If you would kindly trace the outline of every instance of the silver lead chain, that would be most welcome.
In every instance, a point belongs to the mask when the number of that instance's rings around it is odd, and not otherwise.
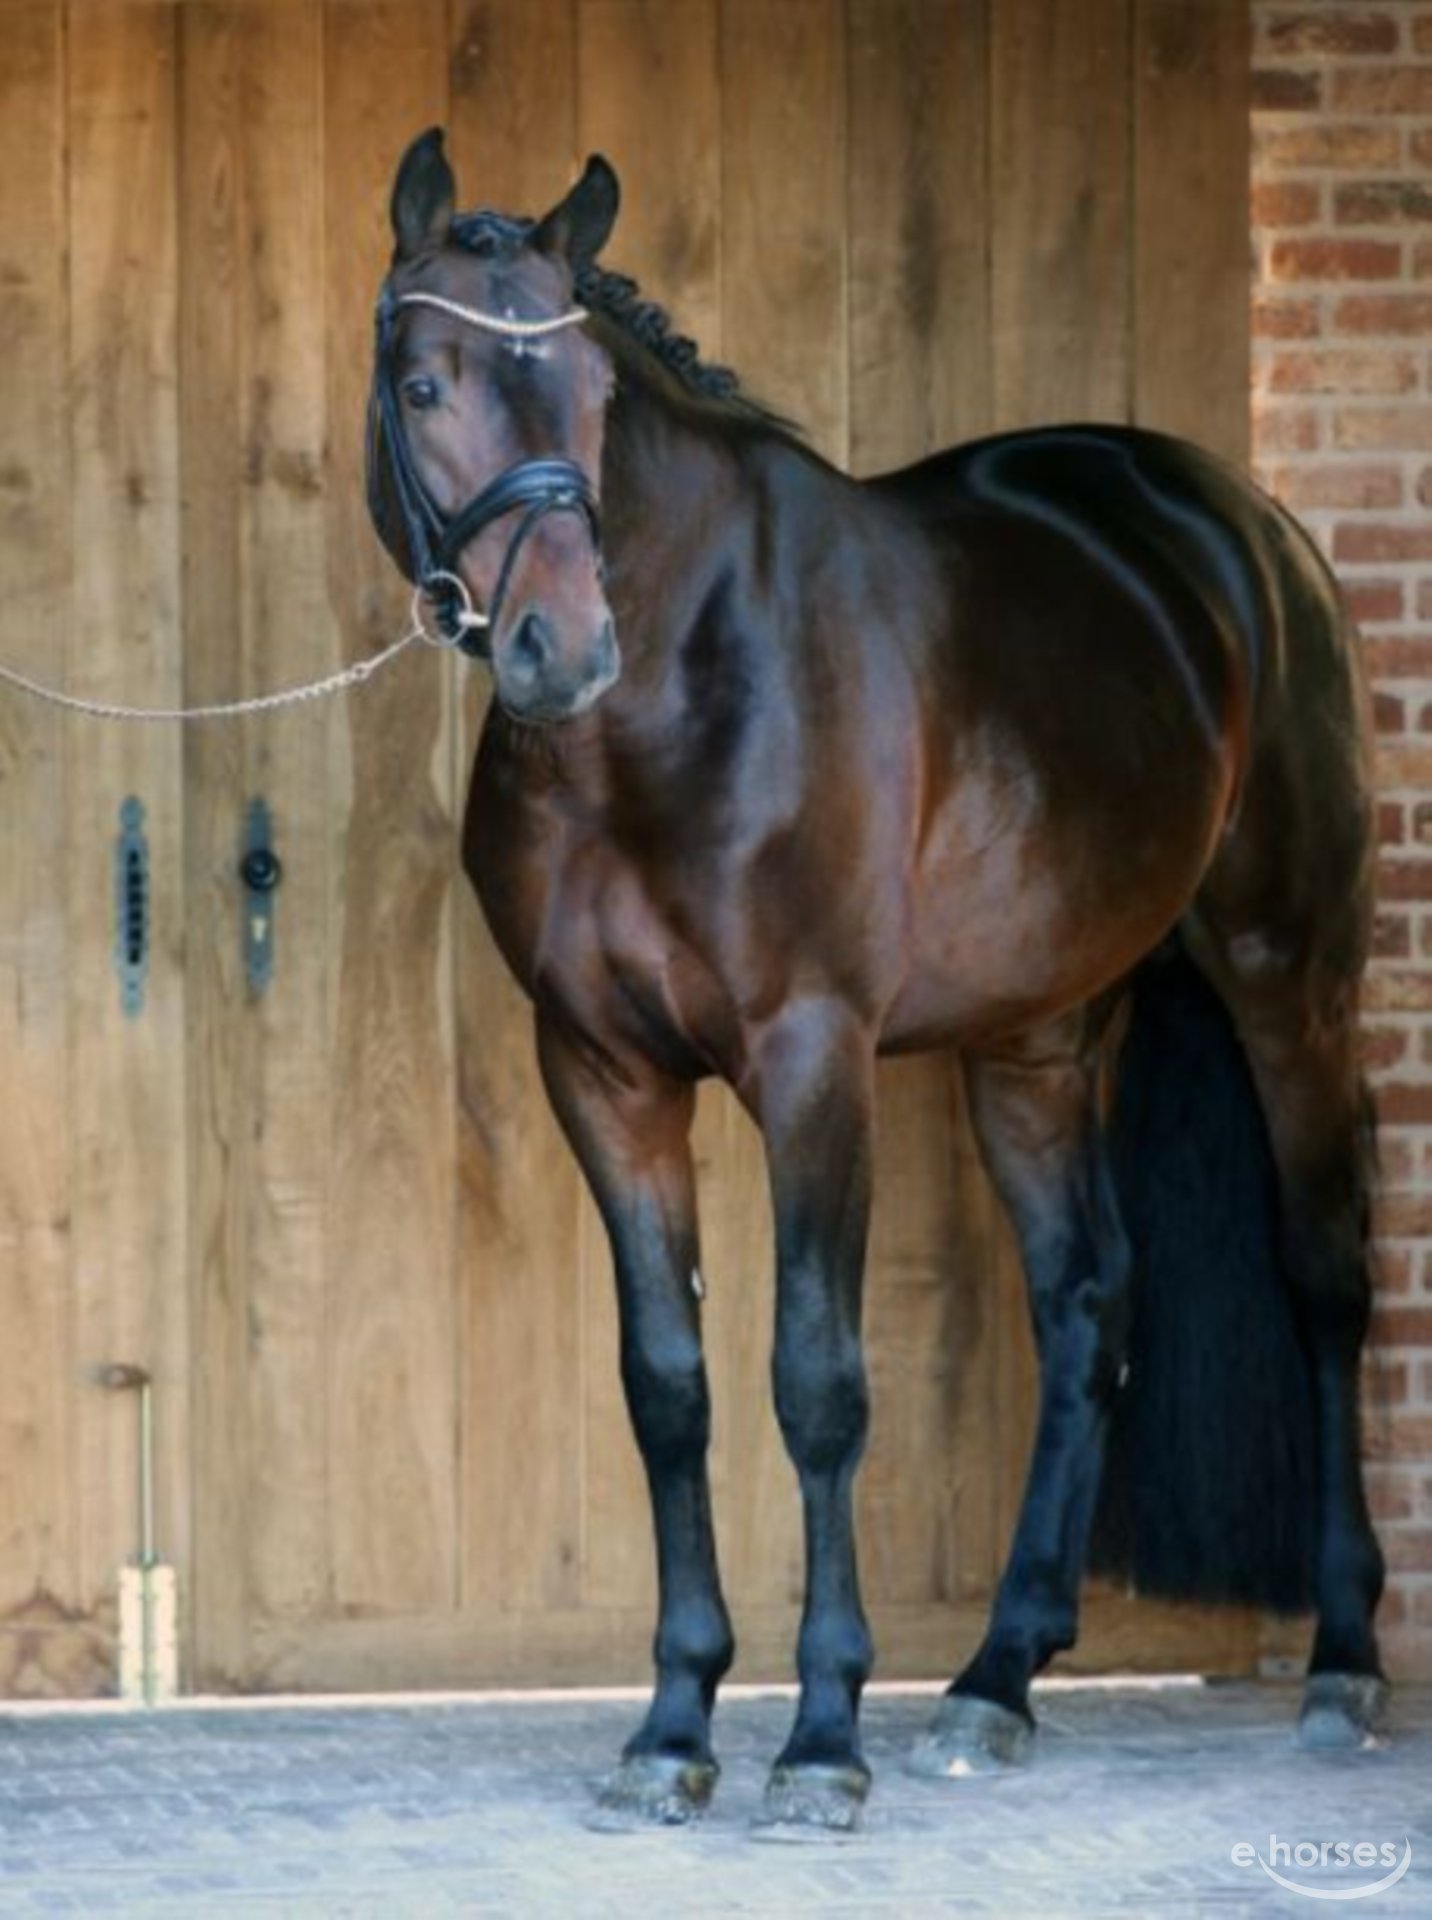
[[[425,625],[418,607],[424,595],[421,588],[414,594],[412,622],[408,630],[378,653],[317,680],[262,695],[225,702],[172,708],[140,707],[83,698],[33,680],[11,668],[0,664],[0,680],[52,706],[101,719],[131,722],[184,722],[251,715],[309,702],[359,686],[412,645],[419,642],[446,651],[458,644]],[[462,624],[481,625],[481,617],[469,612]]]

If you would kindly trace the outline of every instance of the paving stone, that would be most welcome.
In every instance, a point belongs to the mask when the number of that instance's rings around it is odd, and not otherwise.
[[[633,1911],[678,1915],[924,1915],[1273,1916],[1317,1910],[1231,1858],[1235,1843],[1362,1841],[1413,1846],[1411,1871],[1372,1904],[1378,1913],[1432,1916],[1432,1689],[1401,1691],[1386,1746],[1355,1756],[1301,1754],[1291,1743],[1297,1693],[1283,1686],[1052,1689],[1042,1693],[1035,1763],[1019,1775],[939,1783],[904,1775],[899,1761],[933,1709],[929,1696],[881,1692],[868,1702],[864,1726],[876,1784],[862,1835],[818,1844],[760,1844],[751,1832],[768,1765],[790,1724],[790,1698],[766,1695],[723,1703],[716,1726],[724,1770],[713,1812],[695,1829],[607,1835],[590,1831],[591,1793],[640,1713],[636,1705],[591,1700],[169,1709],[153,1715],[0,1715],[0,1914],[77,1913],[408,1920],[489,1914],[628,1920]],[[1350,1886],[1355,1876],[1332,1865],[1299,1875],[1324,1889]]]

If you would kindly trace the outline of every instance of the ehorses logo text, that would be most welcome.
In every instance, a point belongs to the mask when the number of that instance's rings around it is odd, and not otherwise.
[[[1287,1890],[1318,1900],[1353,1900],[1377,1894],[1394,1886],[1406,1874],[1412,1859],[1411,1842],[1404,1837],[1400,1854],[1397,1842],[1347,1841],[1301,1841],[1290,1843],[1270,1833],[1266,1857],[1250,1842],[1239,1842],[1230,1849],[1234,1865],[1249,1868],[1256,1863],[1271,1880]],[[1307,1872],[1318,1871],[1316,1884],[1292,1876],[1295,1871]],[[1378,1868],[1385,1869],[1378,1878],[1369,1881],[1366,1874]],[[1348,1884],[1338,1883],[1345,1872],[1351,1877]]]

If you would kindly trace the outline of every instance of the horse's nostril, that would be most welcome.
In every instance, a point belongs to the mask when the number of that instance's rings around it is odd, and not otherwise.
[[[534,679],[541,674],[553,652],[553,638],[551,629],[542,615],[534,611],[526,613],[515,628],[510,644],[511,662],[523,677]]]

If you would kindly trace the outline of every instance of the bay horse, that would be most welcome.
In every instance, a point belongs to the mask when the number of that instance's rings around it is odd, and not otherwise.
[[[393,260],[379,299],[367,486],[377,534],[452,636],[490,659],[496,690],[471,777],[463,860],[504,960],[532,999],[543,1084],[599,1206],[615,1260],[624,1391],[651,1490],[659,1589],[653,1701],[602,1796],[619,1815],[678,1823],[704,1809],[717,1777],[710,1718],[734,1645],[713,1543],[691,1126],[697,1082],[723,1076],[762,1130],[775,1218],[774,1401],[802,1498],[807,1562],[794,1728],[768,1779],[766,1819],[852,1827],[869,1786],[857,1715],[874,1654],[858,1584],[851,1492],[869,1421],[860,1324],[876,1056],[934,1046],[961,1053],[978,1147],[1019,1238],[1037,1344],[1042,1398],[1024,1500],[984,1641],[951,1686],[911,1764],[944,1776],[1017,1764],[1030,1748],[1032,1677],[1075,1637],[1079,1585],[1091,1552],[1147,1591],[1316,1610],[1300,1735],[1311,1746],[1365,1745],[1384,1694],[1372,1621],[1384,1573],[1361,1486],[1357,1370],[1369,1314],[1370,1131],[1354,1032],[1373,884],[1367,703],[1350,622],[1308,536],[1236,471],[1180,440],[1121,426],[1066,426],[983,439],[865,483],[843,476],[684,341],[628,281],[596,264],[618,214],[618,180],[600,157],[543,219],[458,213],[440,129],[409,147],[392,187]]]

